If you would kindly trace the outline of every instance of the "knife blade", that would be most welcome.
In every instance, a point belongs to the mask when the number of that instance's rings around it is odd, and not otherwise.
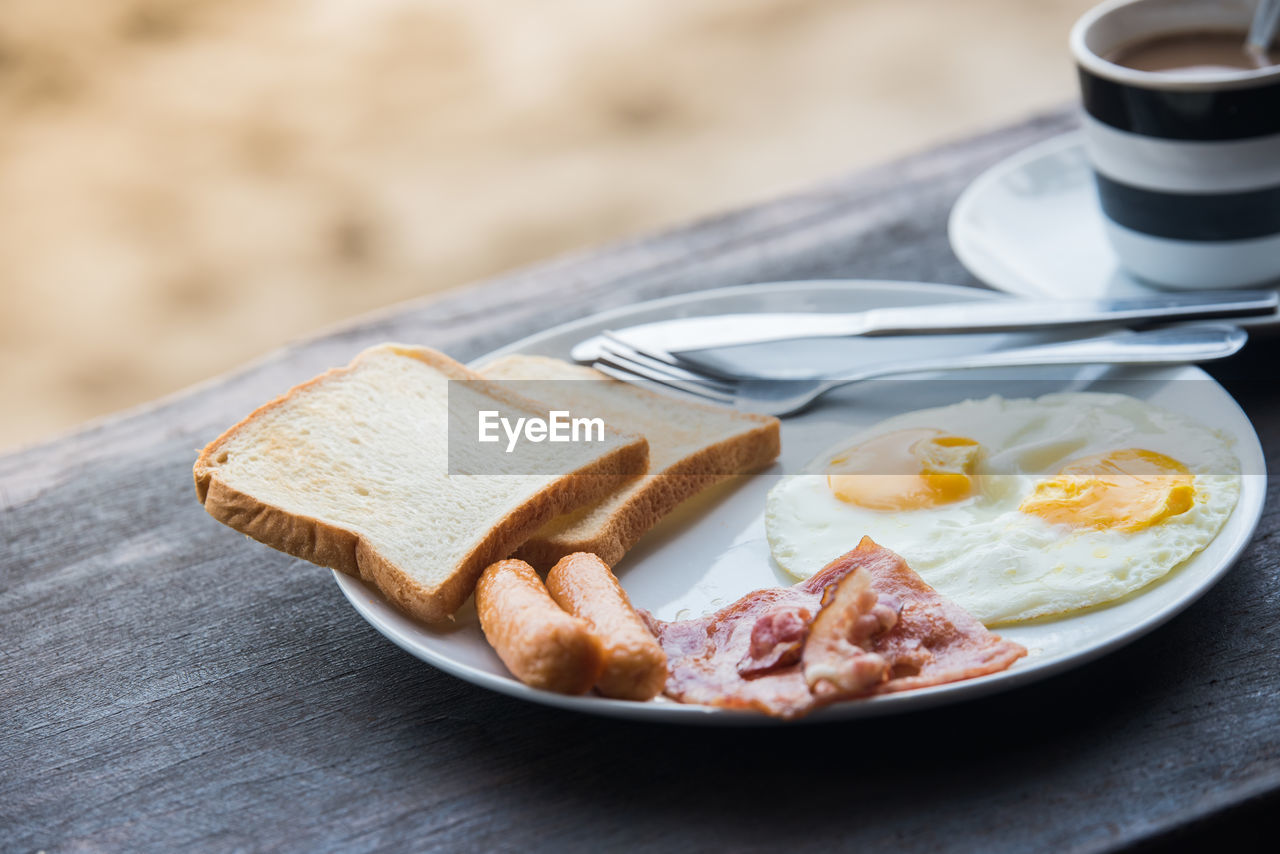
[[[1274,313],[1280,303],[1280,294],[1270,290],[1171,294],[1156,296],[1082,300],[1033,300],[1013,299],[881,308],[849,313],[778,312],[729,314],[671,319],[610,330],[611,334],[638,348],[674,353],[796,339],[1005,332],[1099,324],[1126,325],[1133,323],[1247,316]],[[592,362],[600,352],[598,335],[575,344],[571,357],[580,362]]]

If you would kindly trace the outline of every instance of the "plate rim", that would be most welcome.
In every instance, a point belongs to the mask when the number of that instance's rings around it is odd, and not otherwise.
[[[477,368],[504,356],[518,352],[530,341],[589,327],[633,314],[638,309],[653,310],[699,302],[708,297],[749,296],[758,292],[766,293],[786,288],[802,287],[833,292],[870,287],[907,287],[935,292],[941,296],[961,294],[976,299],[1012,299],[1015,295],[987,287],[924,282],[908,280],[829,278],[822,279],[774,280],[685,292],[610,308],[553,326],[478,356],[466,363],[468,367]]]
[[[411,638],[398,623],[421,628],[387,604],[379,592],[359,579],[331,569],[331,573],[343,595],[361,617],[388,640],[412,656],[464,681],[514,698],[586,714],[655,723],[758,726],[830,723],[909,712],[986,696],[1030,684],[1089,663],[1152,632],[1188,608],[1219,583],[1253,541],[1264,508],[1266,471],[1260,442],[1251,420],[1227,390],[1199,367],[1187,366],[1183,369],[1213,383],[1250,428],[1251,447],[1236,449],[1239,457],[1250,456],[1263,466],[1258,474],[1242,474],[1241,492],[1234,512],[1252,515],[1219,563],[1195,588],[1109,639],[1076,653],[1065,653],[1029,667],[931,687],[828,706],[796,721],[784,721],[748,710],[734,710],[663,700],[642,703],[587,695],[571,696],[530,688],[508,674],[493,673],[457,661]],[[545,340],[607,323],[619,317],[691,303],[763,293],[802,286],[831,292],[905,287],[970,300],[1008,298],[1008,294],[974,287],[894,280],[820,279],[766,282],[689,292],[612,308],[536,332],[470,360],[467,365],[477,367]],[[388,611],[389,620],[378,610]]]

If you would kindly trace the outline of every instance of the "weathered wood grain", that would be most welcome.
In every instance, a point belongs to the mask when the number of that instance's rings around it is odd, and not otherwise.
[[[1182,832],[1239,804],[1272,804],[1280,787],[1280,539],[1274,480],[1260,534],[1236,569],[1201,602],[1159,632],[1086,668],[1006,695],[931,712],[852,725],[716,731],[621,723],[543,709],[486,692],[426,667],[383,640],[348,607],[327,573],[243,539],[207,518],[194,497],[189,473],[196,449],[258,402],[379,340],[430,343],[466,360],[526,333],[611,306],[696,289],[770,279],[856,277],[971,282],[945,244],[945,216],[958,191],[986,165],[1073,122],[1064,112],[827,184],[796,196],[655,237],[565,259],[436,299],[403,306],[288,348],[228,377],[44,445],[0,458],[0,692],[6,724],[0,734],[0,851],[525,849],[777,849],[870,846],[869,850],[1103,850]],[[1280,403],[1264,374],[1278,347],[1264,341],[1218,371],[1259,427],[1271,467],[1280,461]]]

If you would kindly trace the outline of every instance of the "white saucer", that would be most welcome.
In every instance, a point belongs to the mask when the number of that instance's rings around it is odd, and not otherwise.
[[[1024,297],[1085,299],[1103,297],[1151,295],[1161,292],[1121,271],[1106,237],[1081,133],[1071,133],[1039,143],[991,167],[966,188],[953,207],[949,222],[949,239],[956,256],[974,276],[995,289]],[[1280,314],[1238,319],[1238,324],[1260,332],[1259,327],[1280,327]]]

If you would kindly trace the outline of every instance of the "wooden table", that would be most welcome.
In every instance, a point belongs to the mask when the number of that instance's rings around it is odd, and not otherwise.
[[[869,845],[868,850],[1108,850],[1192,840],[1267,824],[1280,798],[1280,525],[1274,493],[1255,543],[1224,582],[1170,625],[1099,662],[1028,688],[939,710],[853,724],[760,730],[713,730],[631,724],[564,713],[498,696],[433,670],[392,646],[354,613],[326,572],[236,536],[206,516],[194,496],[190,473],[196,450],[257,403],[374,343],[389,339],[426,343],[466,360],[538,329],[610,307],[697,289],[764,280],[857,277],[971,283],[946,245],[946,214],[961,188],[988,164],[1074,124],[1065,111],[820,186],[808,192],[393,309],[278,352],[236,373],[45,444],[0,458],[1,648],[0,851],[269,849],[282,851],[542,848],[753,850]],[[1257,340],[1245,355],[1216,369],[1260,429],[1272,468],[1280,451],[1280,405],[1263,369],[1275,363],[1276,343]]]

